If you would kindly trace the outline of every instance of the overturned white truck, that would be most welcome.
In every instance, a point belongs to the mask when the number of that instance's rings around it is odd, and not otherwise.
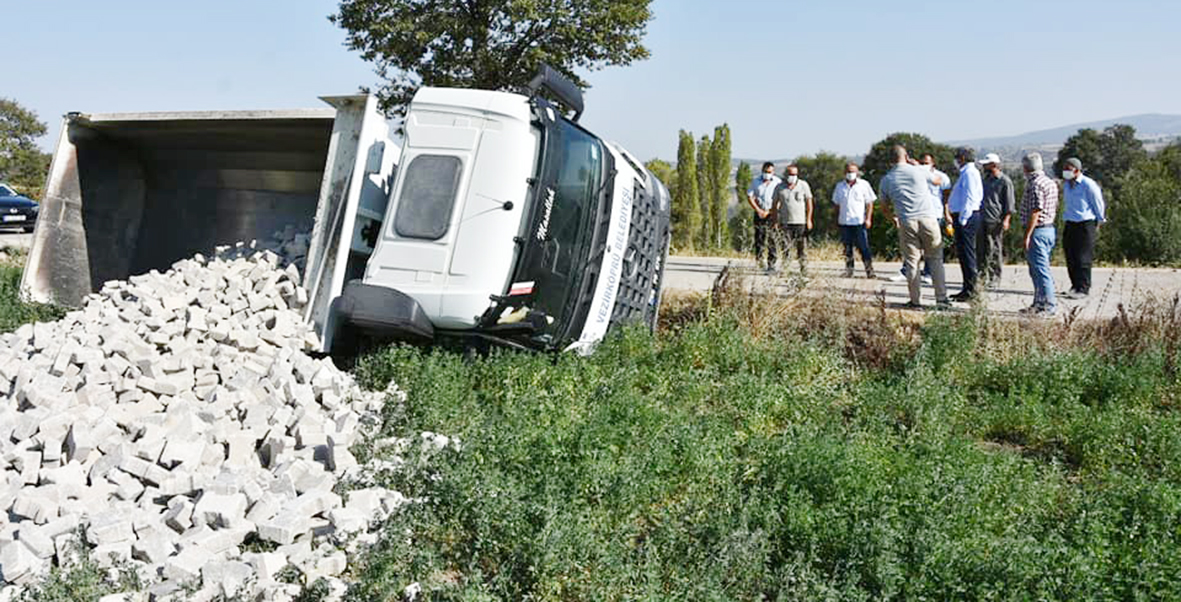
[[[67,115],[53,160],[21,288],[29,299],[74,306],[106,281],[156,269],[228,242],[265,238],[289,225],[312,232],[303,277],[310,296],[305,315],[323,341],[323,351],[348,350],[359,334],[426,344],[445,341],[546,350],[592,351],[611,326],[629,321],[655,326],[669,241],[669,193],[630,153],[577,125],[583,98],[573,85],[546,68],[525,94],[460,89],[422,88],[407,110],[400,155],[372,96],[323,97],[332,108],[319,110]]]

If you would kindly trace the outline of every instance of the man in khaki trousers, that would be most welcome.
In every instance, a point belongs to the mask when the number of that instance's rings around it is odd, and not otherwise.
[[[936,308],[949,308],[943,262],[942,235],[938,222],[939,215],[930,202],[929,186],[937,176],[908,157],[906,149],[897,144],[890,152],[895,165],[883,179],[879,187],[881,199],[893,202],[896,223],[899,231],[900,245],[904,258],[910,299],[906,307],[914,309],[921,308],[921,279],[918,264],[920,258],[926,258],[935,290]]]

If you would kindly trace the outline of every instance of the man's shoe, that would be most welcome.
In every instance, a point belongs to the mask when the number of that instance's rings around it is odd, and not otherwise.
[[[973,294],[961,291],[961,292],[950,296],[950,300],[957,302],[969,302],[973,299],[974,295]]]
[[[1041,308],[1035,312],[1034,311],[1034,316],[1040,318],[1051,318],[1055,317],[1057,313],[1056,308]]]
[[[921,280],[922,284],[928,285],[932,285],[933,283],[933,279],[929,276],[923,275],[925,276],[921,276]]]
[[[843,275],[844,278],[852,278],[853,276],[853,269],[849,268],[844,270]]]
[[[1084,292],[1074,289],[1065,294],[1065,298],[1072,300],[1079,300],[1084,299],[1088,297],[1088,293]]]
[[[903,282],[907,280],[907,277],[903,274],[897,274],[890,277],[889,280],[891,282]]]
[[[1018,313],[1024,315],[1033,315],[1043,311],[1042,306],[1038,305],[1032,305],[1018,310]]]
[[[936,310],[948,310],[952,308],[950,300],[945,299],[943,300],[938,300],[935,306]]]
[[[871,268],[866,270],[866,275],[867,279],[876,279],[876,275],[875,271]]]
[[[923,306],[919,303],[912,301],[908,301],[902,306],[904,309],[915,310],[922,310]]]

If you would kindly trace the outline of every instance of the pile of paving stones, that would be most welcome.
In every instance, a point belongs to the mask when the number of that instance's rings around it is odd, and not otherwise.
[[[288,230],[266,246],[240,245],[178,262],[170,269],[111,282],[58,322],[27,325],[0,337],[0,601],[12,598],[55,565],[68,567],[82,549],[102,564],[137,570],[149,585],[140,598],[200,600],[222,596],[264,600],[291,600],[302,587],[283,578],[295,569],[305,585],[325,577],[332,599],[343,594],[347,553],[377,539],[372,530],[405,500],[398,492],[372,487],[340,493],[338,484],[364,473],[349,449],[375,420],[383,404],[405,401],[397,388],[365,393],[328,359],[308,355],[318,342],[299,312],[308,303],[297,266],[307,248],[307,236]]]

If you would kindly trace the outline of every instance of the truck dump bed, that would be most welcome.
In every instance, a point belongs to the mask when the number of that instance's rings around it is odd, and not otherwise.
[[[322,298],[317,305],[325,305],[342,285],[351,258],[363,263],[369,251],[358,231],[383,215],[394,165],[395,147],[388,141],[388,127],[367,96],[324,97],[331,106],[320,109],[67,115],[54,156],[22,284],[23,293],[32,300],[74,306],[107,281],[170,266],[174,261],[236,241],[263,240],[289,225],[314,234],[309,252],[308,278],[325,281],[308,283]]]

